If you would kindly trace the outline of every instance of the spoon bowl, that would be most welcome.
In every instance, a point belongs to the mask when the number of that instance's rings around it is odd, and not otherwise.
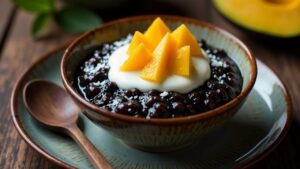
[[[70,98],[62,88],[47,81],[37,80],[33,80],[26,84],[24,90],[24,94],[23,94],[26,107],[34,118],[39,121],[47,125],[48,126],[62,128],[67,126],[73,123],[76,123],[79,115],[80,110],[76,104]]]
[[[57,129],[73,138],[76,142],[86,154],[94,166],[95,168],[104,169],[111,169],[111,166],[106,160],[97,150],[93,144],[89,141],[77,126],[77,122],[79,115],[80,109],[73,101],[65,91],[60,87],[50,82],[43,80],[32,80],[25,85],[23,92],[23,98],[26,108],[35,119],[48,127],[53,129]]]

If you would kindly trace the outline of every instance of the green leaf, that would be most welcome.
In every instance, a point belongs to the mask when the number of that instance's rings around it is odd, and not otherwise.
[[[71,33],[80,33],[85,32],[94,28],[102,23],[102,20],[93,12],[83,8],[73,7],[68,7],[58,12],[55,17],[56,21],[61,28],[65,31]]]
[[[34,37],[36,37],[39,32],[48,24],[51,17],[51,14],[49,13],[40,13],[42,14],[38,14],[35,18],[33,22],[31,32]]]
[[[44,13],[54,11],[54,0],[13,0],[14,4],[20,8],[21,8],[27,11],[37,13]]]

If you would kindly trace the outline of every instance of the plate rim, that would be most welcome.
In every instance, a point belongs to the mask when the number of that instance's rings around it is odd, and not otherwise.
[[[260,161],[261,161],[271,154],[280,144],[286,136],[291,126],[293,118],[292,114],[293,110],[292,102],[291,97],[288,90],[287,89],[286,85],[280,78],[276,72],[259,59],[256,58],[257,64],[257,68],[260,64],[264,66],[270,71],[274,74],[281,86],[280,86],[284,94],[285,98],[284,98],[287,104],[287,120],[284,127],[282,131],[278,137],[273,144],[272,144],[262,152],[256,156],[251,159],[241,163],[234,168],[242,169],[249,168],[252,166],[253,166]]]
[[[21,137],[32,149],[36,151],[48,160],[61,167],[73,169],[77,168],[68,163],[55,157],[39,146],[34,141],[28,134],[24,129],[20,122],[18,114],[16,113],[17,109],[17,98],[16,96],[21,87],[21,85],[26,75],[35,68],[35,67],[54,55],[56,53],[61,50],[63,51],[67,47],[69,43],[60,46],[43,55],[38,59],[31,64],[19,77],[14,86],[11,94],[10,105],[11,115],[14,125]],[[259,62],[272,72],[274,74],[281,84],[281,88],[284,94],[285,98],[284,98],[287,104],[287,120],[284,127],[282,131],[278,137],[273,144],[272,144],[267,148],[259,154],[250,159],[243,162],[233,168],[248,168],[267,157],[271,152],[273,152],[283,140],[288,132],[292,122],[292,103],[290,95],[286,87],[285,83],[281,80],[276,72],[275,72],[268,66],[258,59],[256,57],[256,61]]]

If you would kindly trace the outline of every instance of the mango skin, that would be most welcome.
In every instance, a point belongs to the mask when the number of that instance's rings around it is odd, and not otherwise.
[[[248,30],[259,33],[256,36],[265,38],[266,37],[272,37],[285,39],[292,38],[300,36],[300,22],[299,18],[300,14],[300,0],[295,0],[287,1],[284,3],[273,3],[266,0],[255,0],[251,1],[245,0],[213,0],[212,2],[219,12],[226,18],[235,24]]]

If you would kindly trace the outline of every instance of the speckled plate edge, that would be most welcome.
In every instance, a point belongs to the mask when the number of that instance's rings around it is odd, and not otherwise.
[[[245,161],[236,166],[235,168],[240,169],[250,168],[252,166],[265,158],[274,150],[278,147],[278,146],[283,140],[287,134],[292,123],[293,116],[292,115],[293,110],[292,101],[289,93],[284,82],[283,83],[276,72],[275,72],[269,67],[263,63],[263,62],[256,58],[256,62],[257,62],[261,63],[256,65],[262,65],[272,73],[274,74],[277,79],[278,83],[280,86],[285,97],[286,105],[287,103],[287,112],[286,110],[287,116],[287,120],[284,127],[282,131],[274,143],[272,144],[258,155],[253,157],[252,159],[248,160]]]
[[[31,147],[48,160],[52,162],[61,167],[68,168],[77,168],[70,165],[63,161],[56,158],[48,153],[34,142],[24,129],[21,123],[17,113],[17,100],[16,95],[19,91],[22,83],[26,74],[36,67],[38,65],[57,52],[66,48],[67,44],[53,50],[50,52],[44,55],[30,66],[20,77],[16,83],[14,87],[12,92],[10,104],[12,119],[15,126],[17,130],[25,142]],[[236,168],[248,168],[263,159],[267,156],[279,145],[286,135],[290,127],[292,120],[292,104],[291,99],[289,93],[286,88],[284,83],[278,78],[277,74],[265,65],[271,72],[275,74],[279,81],[282,89],[285,96],[285,100],[287,105],[287,120],[284,127],[282,131],[275,142],[262,152],[258,155],[247,161],[245,161],[235,167]],[[259,60],[256,61],[260,62]]]

